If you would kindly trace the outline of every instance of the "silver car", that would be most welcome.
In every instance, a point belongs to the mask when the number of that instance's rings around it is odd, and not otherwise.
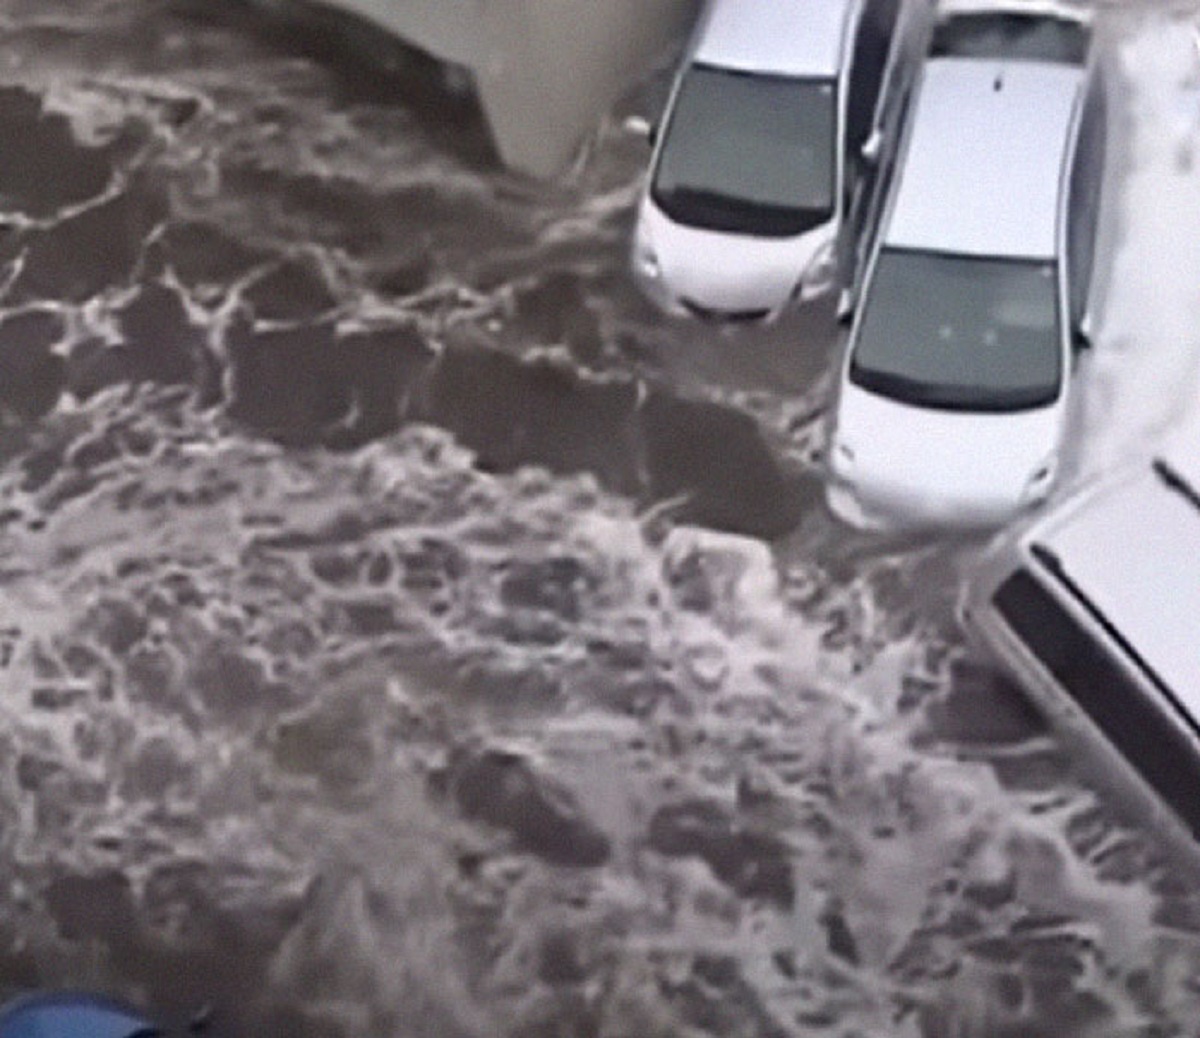
[[[794,300],[808,298],[832,288],[837,268],[836,239],[861,169],[876,161],[906,91],[907,77],[922,42],[920,12],[929,10],[926,0],[712,0],[703,12],[673,86],[638,208],[632,248],[632,273],[645,294],[670,314],[762,320],[776,315]]]
[[[852,320],[831,412],[828,502],[838,517],[863,527],[1000,525],[1047,498],[1062,468],[1077,348],[1086,345],[1093,309],[1093,260],[1106,150],[1106,79],[1083,16],[989,12],[940,20],[916,86],[895,163],[882,168],[874,207],[857,239],[865,252],[847,301]]]
[[[967,633],[1001,661],[1078,753],[1081,769],[1125,805],[1127,811],[1192,858],[1200,856],[1200,642],[1200,426],[1162,447],[1155,455],[1076,493],[1034,520],[997,538],[972,569],[958,609]]]

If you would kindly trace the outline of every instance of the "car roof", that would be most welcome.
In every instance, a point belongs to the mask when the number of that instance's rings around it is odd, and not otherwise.
[[[926,62],[912,119],[894,204],[883,239],[888,246],[977,255],[1050,258],[1055,252],[1062,174],[1069,147],[1076,99],[1087,72],[1078,66],[1041,62],[943,57]]]
[[[1200,622],[1200,454],[1195,441],[1176,440],[1172,446],[1159,451],[1151,463],[1142,464],[1134,477],[1110,481],[1072,506],[1032,527],[1022,539],[1026,545],[1049,549],[1064,575],[1117,630],[1195,718],[1200,720],[1200,652],[1195,636]]]
[[[739,70],[804,77],[836,75],[841,63],[844,24],[858,0],[711,0],[703,16],[693,57],[694,61]]]

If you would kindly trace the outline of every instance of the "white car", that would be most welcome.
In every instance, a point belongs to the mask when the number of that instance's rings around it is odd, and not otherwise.
[[[972,567],[959,604],[959,617],[971,638],[996,657],[1017,680],[1071,748],[1081,771],[1112,795],[1134,821],[1149,825],[1194,861],[1200,849],[1200,654],[1196,636],[1200,626],[1200,422],[1159,444],[1152,455],[1106,476],[996,537]]]
[[[837,269],[836,238],[861,165],[874,162],[896,110],[888,104],[907,93],[906,70],[915,67],[916,14],[926,0],[710,0],[701,16],[672,89],[637,211],[631,258],[634,279],[647,296],[670,314],[734,319],[771,319],[791,302],[831,289]]]
[[[918,80],[890,188],[883,182],[866,270],[849,295],[853,322],[840,369],[829,439],[827,500],[835,514],[857,527],[998,525],[1047,498],[1060,469],[1075,348],[1087,343],[1095,234],[1105,150],[1105,80],[1089,53],[1006,57],[977,50],[968,57],[940,48],[939,33]]]

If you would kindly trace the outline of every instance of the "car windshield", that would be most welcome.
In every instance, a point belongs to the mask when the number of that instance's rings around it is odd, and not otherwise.
[[[772,236],[793,236],[825,222],[832,213],[835,181],[835,87],[832,80],[798,78],[728,70],[696,64],[685,73],[668,120],[651,190],[657,205],[675,221],[709,229]]]
[[[1062,372],[1055,265],[1052,261],[986,258],[884,248],[876,264],[851,359],[850,380],[864,389],[919,406],[954,410],[1013,411],[1045,406],[1058,398]]]

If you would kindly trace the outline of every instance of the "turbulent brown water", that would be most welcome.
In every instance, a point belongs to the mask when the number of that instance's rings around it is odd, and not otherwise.
[[[828,305],[762,330],[724,331],[663,321],[639,302],[624,275],[624,250],[643,149],[610,123],[561,183],[537,186],[497,170],[473,108],[427,64],[358,38],[391,72],[365,67],[318,32],[295,33],[234,3],[3,0],[0,4],[0,462],[0,987],[82,984],[123,994],[176,1020],[209,1003],[219,1034],[354,1036],[765,1036],[1179,1035],[1200,1029],[1200,885],[1071,775],[1070,762],[1012,689],[964,647],[950,609],[968,543],[850,535],[824,515],[816,470],[832,332]],[[1151,31],[1159,14],[1118,17],[1123,37]],[[632,94],[627,106],[653,105],[659,79]]]

